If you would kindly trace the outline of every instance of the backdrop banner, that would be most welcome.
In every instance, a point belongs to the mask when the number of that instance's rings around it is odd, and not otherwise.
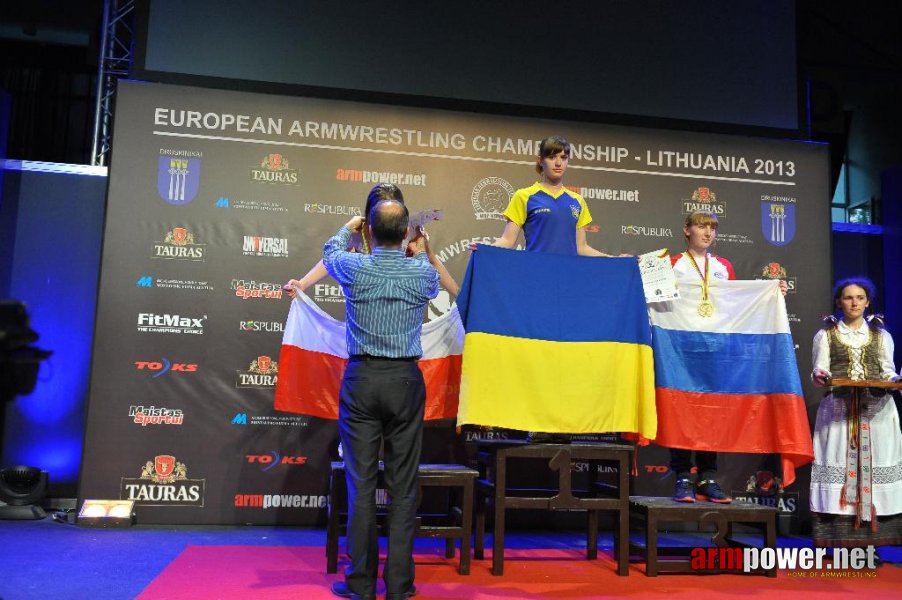
[[[819,400],[807,380],[811,344],[831,282],[827,146],[800,142],[570,122],[522,118],[122,81],[118,92],[84,453],[78,498],[134,498],[138,522],[174,524],[323,524],[331,460],[337,459],[338,426],[332,419],[277,410],[273,399],[279,377],[290,377],[279,358],[290,304],[280,288],[288,279],[301,276],[320,259],[324,241],[363,208],[367,191],[379,181],[399,184],[412,211],[443,209],[443,218],[428,225],[432,248],[458,282],[462,282],[471,242],[492,242],[505,226],[502,213],[515,190],[532,184],[539,140],[551,134],[564,135],[572,144],[572,160],[564,184],[585,197],[593,218],[587,233],[590,245],[613,254],[686,249],[681,223],[696,208],[713,211],[721,219],[715,252],[731,260],[740,279],[783,279],[788,282],[787,315],[808,407]],[[803,467],[787,491],[779,490],[779,458],[770,454],[724,454],[720,462],[721,484],[740,500],[776,504],[788,515],[807,511],[808,469]],[[455,418],[429,420],[425,427],[424,462],[467,462],[473,457],[473,440],[526,435],[512,430],[474,428],[455,433]],[[673,484],[666,449],[652,445],[639,449],[636,494],[671,495]],[[340,287],[328,277],[307,290],[308,298],[326,315],[343,321],[344,301]],[[578,329],[583,321],[616,314],[621,292],[609,286],[609,296],[595,305],[596,315],[559,313]],[[448,314],[454,299],[445,290],[428,306],[427,322]],[[576,483],[592,468],[610,474],[613,466],[573,463]],[[537,296],[568,294],[564,281],[558,289],[532,289]]]

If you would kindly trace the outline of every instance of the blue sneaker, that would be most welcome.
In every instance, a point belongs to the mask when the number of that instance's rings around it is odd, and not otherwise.
[[[675,491],[672,499],[678,502],[694,503],[696,500],[695,488],[690,480],[685,478],[676,480]]]
[[[701,500],[706,500],[715,503],[721,503],[726,504],[732,502],[732,498],[727,495],[714,480],[709,479],[699,482],[696,496]]]

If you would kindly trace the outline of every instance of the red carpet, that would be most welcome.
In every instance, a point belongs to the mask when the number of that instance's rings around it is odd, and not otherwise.
[[[418,553],[416,557],[418,600],[468,598],[482,600],[561,598],[578,599],[617,597],[687,600],[790,596],[795,600],[808,598],[843,597],[859,594],[870,599],[897,598],[902,584],[902,569],[889,565],[879,566],[874,577],[824,578],[814,571],[801,578],[781,571],[776,579],[759,576],[717,575],[663,575],[651,578],[645,576],[643,563],[632,564],[630,577],[616,577],[613,562],[607,554],[596,561],[586,561],[581,551],[548,549],[506,550],[505,576],[495,577],[490,574],[490,560],[472,561],[470,576],[458,576],[456,559],[445,559],[441,549],[434,554]],[[341,579],[341,574],[326,576],[324,547],[254,546],[188,546],[139,596],[140,600],[185,599],[289,599],[314,600],[332,598],[328,584]],[[340,562],[339,573],[346,566]]]

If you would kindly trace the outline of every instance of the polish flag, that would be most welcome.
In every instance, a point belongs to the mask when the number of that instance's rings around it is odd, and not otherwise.
[[[347,361],[346,324],[333,318],[316,305],[306,294],[300,293],[291,303],[282,341],[274,408],[278,410],[334,420],[338,420],[338,401],[340,384]],[[418,363],[424,377],[426,388],[425,420],[453,418],[457,417],[464,332],[456,304],[444,315],[423,325],[421,337],[423,356]]]

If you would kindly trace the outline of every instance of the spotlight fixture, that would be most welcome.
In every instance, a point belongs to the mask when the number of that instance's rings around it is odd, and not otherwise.
[[[0,519],[9,520],[33,520],[42,519],[47,516],[44,510],[35,504],[44,497],[48,483],[48,476],[47,472],[35,467],[23,466],[16,466],[0,469]]]
[[[110,500],[86,499],[83,503],[78,515],[76,524],[89,527],[128,527],[134,524],[134,500]]]

